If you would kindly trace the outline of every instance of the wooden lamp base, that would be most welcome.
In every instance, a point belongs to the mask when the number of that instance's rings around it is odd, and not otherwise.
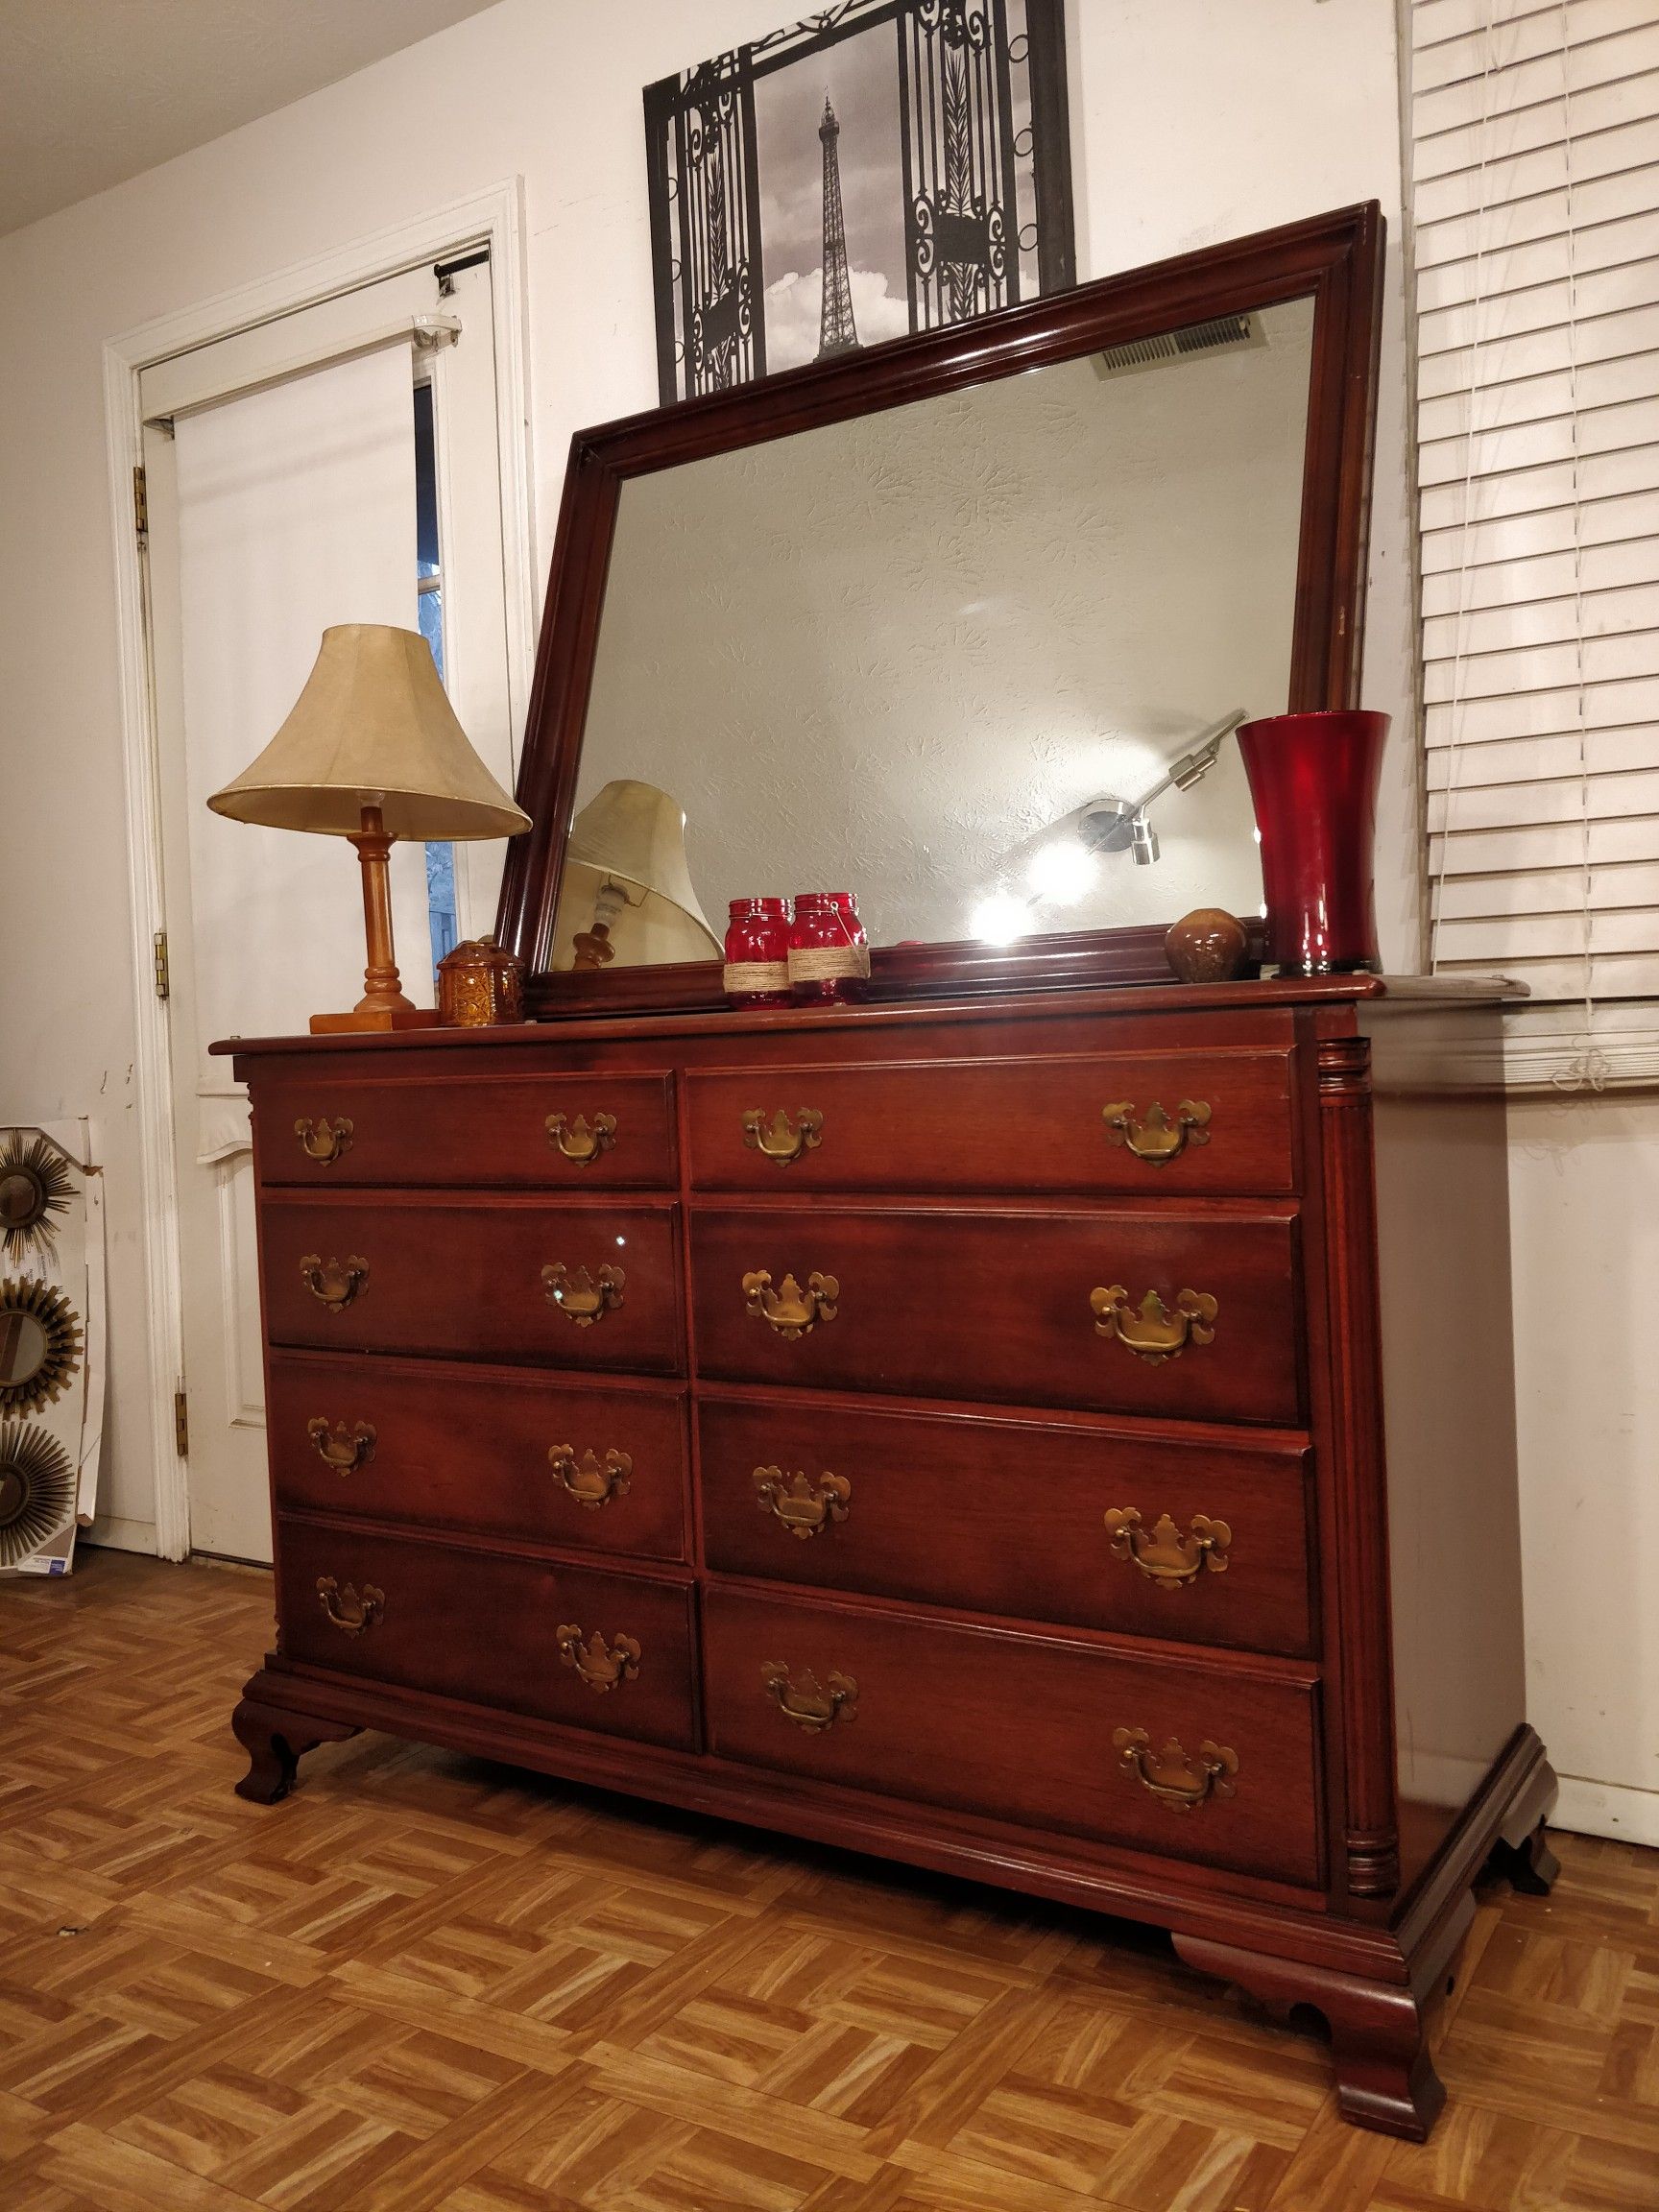
[[[365,974],[366,995],[349,1013],[313,1015],[308,1022],[311,1034],[380,1032],[437,1026],[439,1018],[436,1008],[419,1008],[401,992],[399,974],[395,957],[388,864],[393,838],[385,831],[381,808],[365,805],[361,810],[361,830],[348,839],[357,851],[361,868],[368,959]]]

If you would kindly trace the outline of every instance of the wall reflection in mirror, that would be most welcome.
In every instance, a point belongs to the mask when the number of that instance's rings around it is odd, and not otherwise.
[[[1301,300],[636,478],[623,485],[581,761],[573,855],[625,811],[610,784],[637,784],[635,847],[653,854],[654,880],[573,874],[562,902],[554,965],[565,968],[605,898],[621,963],[709,956],[730,898],[818,888],[854,890],[873,943],[994,938],[1167,921],[1201,903],[1253,915],[1262,896],[1250,803],[1231,724],[1287,707],[1313,315]],[[685,809],[684,865],[672,831]]]

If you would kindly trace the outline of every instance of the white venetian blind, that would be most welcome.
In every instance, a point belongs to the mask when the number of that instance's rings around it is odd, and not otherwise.
[[[1500,970],[1527,980],[1537,999],[1574,1003],[1583,1058],[1608,1001],[1659,998],[1659,9],[1654,0],[1417,0],[1412,10],[1411,122],[1418,327],[1419,468],[1433,963],[1438,970]],[[1627,1038],[1659,1019],[1614,1009],[1611,1027]]]

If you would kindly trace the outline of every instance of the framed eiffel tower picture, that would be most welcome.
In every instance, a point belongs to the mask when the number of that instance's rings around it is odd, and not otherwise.
[[[644,93],[660,397],[664,404],[1068,288],[1075,278],[1063,0],[840,0],[804,20],[647,86]]]

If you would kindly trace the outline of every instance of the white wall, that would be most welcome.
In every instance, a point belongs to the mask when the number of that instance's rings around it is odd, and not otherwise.
[[[1510,1173],[1529,1710],[1562,1777],[1563,1824],[1659,1846],[1659,1361],[1650,1343],[1659,1268],[1659,1096],[1583,1094],[1510,1100]]]

